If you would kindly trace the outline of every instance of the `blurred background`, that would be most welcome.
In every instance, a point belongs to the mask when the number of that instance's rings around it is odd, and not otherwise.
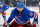
[[[3,2],[5,6],[6,5],[10,7],[16,7],[17,3],[21,1],[22,3],[23,1],[24,6],[27,7],[39,7],[40,8],[40,0],[0,0],[0,2]],[[39,8],[39,13],[40,11],[40,10]]]
[[[40,0],[0,0],[0,1],[4,2],[5,5],[12,7],[16,7],[17,3],[21,1],[22,2],[23,2],[25,6],[29,7],[30,6],[34,6],[32,7],[37,6],[39,6],[40,4]]]

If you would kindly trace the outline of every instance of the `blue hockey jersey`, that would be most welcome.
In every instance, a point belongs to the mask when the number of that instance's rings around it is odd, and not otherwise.
[[[1,13],[9,8],[8,6],[4,5],[3,5],[2,9],[0,6],[0,13]]]
[[[26,8],[24,6],[23,11],[20,13],[18,11],[17,8],[13,9],[12,11],[11,14],[7,22],[10,23],[14,17],[15,18],[16,22],[20,24],[26,24],[27,21],[31,18],[35,17],[36,18],[35,16],[35,12],[31,11]],[[34,20],[38,23],[38,16],[37,19]],[[36,21],[37,20],[37,21]]]

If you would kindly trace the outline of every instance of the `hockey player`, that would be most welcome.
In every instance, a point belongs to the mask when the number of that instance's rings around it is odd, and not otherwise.
[[[28,26],[27,24],[32,24],[30,22],[30,18],[34,18],[35,23],[36,21],[35,25],[33,22],[32,26],[35,27],[36,27],[36,24],[37,22],[38,24],[38,17],[36,16],[38,16],[36,12],[31,11],[24,7],[23,3],[22,2],[18,2],[17,7],[16,8],[12,10],[11,14],[7,22],[8,23],[10,23],[15,17],[15,19],[11,24],[9,27],[31,27],[31,25]]]
[[[6,12],[5,12],[8,8],[8,6],[4,5],[3,6],[3,2],[0,2],[0,14],[2,14],[4,20],[4,24],[3,24],[5,27],[6,19]],[[0,17],[1,17],[1,16],[0,15]],[[3,22],[2,21],[2,23],[3,23]]]

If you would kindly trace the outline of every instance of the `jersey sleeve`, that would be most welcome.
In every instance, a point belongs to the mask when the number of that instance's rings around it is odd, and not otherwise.
[[[37,23],[38,25],[38,15],[35,11],[34,19],[34,23]]]
[[[10,7],[7,6],[5,6],[5,10],[6,10]]]
[[[14,9],[11,13],[11,14],[7,22],[10,23],[13,19],[15,17],[14,14]]]
[[[25,9],[25,13],[26,15],[25,16],[29,18],[33,18],[34,16],[34,11],[31,11],[26,8],[23,9]]]
[[[26,11],[25,15],[26,13],[26,17],[27,15],[29,18],[33,18],[34,16],[34,11],[29,11],[31,10],[26,9],[25,13]]]
[[[34,23],[35,21],[38,25],[38,14],[37,13],[33,11],[29,11],[28,16],[30,18],[34,18]]]

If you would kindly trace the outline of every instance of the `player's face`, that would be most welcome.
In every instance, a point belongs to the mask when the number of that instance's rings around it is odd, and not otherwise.
[[[20,13],[23,9],[24,8],[17,8],[17,9]]]
[[[0,7],[3,7],[3,5],[0,5]]]

